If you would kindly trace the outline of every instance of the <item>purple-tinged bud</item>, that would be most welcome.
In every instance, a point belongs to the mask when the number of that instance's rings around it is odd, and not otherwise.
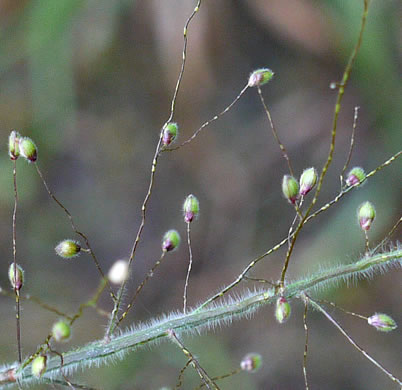
[[[191,194],[187,196],[183,205],[184,220],[188,223],[193,221],[194,219],[198,217],[199,211],[199,202],[197,198],[193,195]]]
[[[14,263],[11,263],[9,267],[8,274],[8,275],[12,288],[19,291],[22,287],[24,282],[24,272],[20,265],[16,264],[16,268],[14,267]]]
[[[58,256],[65,258],[72,258],[79,255],[81,250],[81,246],[80,245],[77,241],[69,239],[61,241],[55,248],[55,251]]]
[[[299,185],[297,181],[294,177],[289,175],[285,175],[283,178],[282,183],[282,190],[283,194],[288,201],[294,205],[299,196]]]
[[[313,189],[316,184],[317,180],[317,173],[316,169],[312,167],[304,170],[300,178],[300,189],[299,191],[300,195],[304,196]]]
[[[360,184],[366,177],[366,175],[364,171],[361,167],[353,167],[349,172],[346,179],[346,183],[348,186],[352,186]]]
[[[248,84],[249,87],[252,87],[261,86],[265,84],[270,81],[273,77],[274,76],[274,72],[268,68],[262,68],[252,72],[249,77]]]
[[[177,123],[171,122],[167,124],[166,124],[162,130],[162,143],[165,147],[166,146],[170,145],[176,138],[178,134],[178,127]]]
[[[378,331],[387,332],[394,330],[398,327],[395,321],[389,316],[385,314],[381,313],[375,313],[375,314],[368,318],[368,324],[376,328]]]
[[[174,231],[173,229],[166,232],[163,238],[162,247],[163,251],[169,252],[170,251],[174,250],[179,246],[180,242],[180,237],[179,233],[175,230]]]
[[[258,371],[262,364],[262,356],[256,353],[248,353],[242,360],[240,364],[241,369],[244,371],[252,373]]]
[[[30,162],[35,162],[37,159],[37,148],[33,141],[29,138],[27,137],[23,137],[19,139],[19,150],[21,155]]]
[[[9,155],[11,159],[11,160],[15,160],[19,157],[20,153],[19,146],[20,134],[16,131],[14,130],[10,132],[9,139]]]
[[[278,322],[281,324],[285,323],[289,318],[291,314],[291,309],[290,305],[287,300],[283,297],[279,297],[277,300],[276,305],[275,316]]]
[[[31,369],[33,376],[39,379],[45,372],[47,367],[47,357],[42,355],[40,355],[33,359]]]
[[[69,323],[64,320],[60,320],[55,323],[54,324],[52,328],[52,335],[57,342],[63,342],[68,340],[71,334],[71,328]]]
[[[358,210],[358,221],[360,226],[363,230],[368,231],[371,227],[373,221],[374,221],[376,214],[374,206],[368,201],[367,201],[361,205],[360,206]]]

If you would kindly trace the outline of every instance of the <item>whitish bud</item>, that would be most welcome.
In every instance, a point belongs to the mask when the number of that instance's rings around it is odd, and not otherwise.
[[[13,289],[19,290],[22,288],[24,281],[24,272],[22,268],[17,264],[15,269],[14,264],[15,263],[11,263],[9,267],[8,274],[9,279],[12,287],[13,287]]]
[[[55,323],[54,324],[52,328],[52,334],[54,338],[57,342],[60,342],[68,340],[71,334],[71,328],[69,324],[69,323],[64,320],[60,320]]]
[[[346,179],[346,184],[349,186],[353,186],[358,184],[362,182],[366,177],[366,175],[364,171],[361,167],[353,167],[349,172]]]
[[[297,181],[294,177],[289,175],[285,175],[283,178],[282,183],[282,190],[283,194],[288,201],[293,204],[295,204],[296,200],[298,199],[299,193],[299,185]]]
[[[177,123],[171,122],[167,124],[163,127],[162,134],[162,142],[164,146],[168,146],[169,145],[176,139],[178,132],[178,127]]]
[[[281,324],[285,323],[289,318],[291,313],[291,309],[290,305],[287,300],[283,297],[279,297],[276,303],[275,316],[278,322]]]
[[[193,195],[191,194],[189,195],[188,195],[183,205],[184,220],[188,223],[193,221],[193,219],[197,218],[197,217],[199,213],[199,202],[197,198]]]
[[[126,281],[129,275],[129,271],[128,262],[125,260],[117,260],[112,266],[110,269],[108,273],[108,277],[111,283],[119,285]]]
[[[37,148],[33,141],[29,138],[27,137],[23,137],[19,139],[19,148],[20,154],[30,162],[35,162],[37,159]]]
[[[369,201],[367,201],[361,205],[360,206],[358,210],[358,221],[360,226],[363,230],[368,231],[371,227],[373,221],[374,221],[376,214],[374,207]]]
[[[14,130],[10,133],[9,138],[9,146],[8,144],[9,150],[9,155],[11,159],[11,160],[15,160],[19,157],[20,153],[19,148],[19,141],[21,136],[20,135],[17,131]]]
[[[261,367],[262,363],[262,356],[256,353],[248,353],[242,360],[240,364],[241,370],[253,373],[255,372]]]
[[[303,172],[300,178],[300,189],[299,191],[300,195],[304,196],[313,189],[316,184],[317,180],[317,173],[316,169],[312,167],[305,170]]]
[[[39,378],[45,373],[47,364],[47,360],[46,356],[44,356],[40,355],[42,356],[37,356],[37,357],[33,359],[31,369],[33,376],[36,376],[34,377]]]
[[[250,76],[249,75],[248,86],[251,87],[261,86],[263,85],[270,81],[273,77],[275,73],[271,70],[267,68],[262,68],[252,72]]]
[[[55,248],[55,251],[58,256],[65,258],[72,258],[78,255],[79,255],[80,251],[81,251],[81,247],[78,242],[75,241],[70,239],[69,239],[61,241]]]
[[[387,332],[394,330],[398,327],[395,321],[389,316],[385,314],[379,313],[377,313],[368,318],[368,324],[376,328],[378,331]]]
[[[180,242],[180,237],[179,233],[175,230],[168,230],[163,237],[162,248],[165,251],[170,251],[174,250],[179,246]]]

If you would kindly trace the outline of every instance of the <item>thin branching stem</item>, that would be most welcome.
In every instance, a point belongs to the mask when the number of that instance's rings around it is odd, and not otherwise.
[[[228,373],[214,377],[212,379],[214,382],[219,381],[238,374],[243,371],[241,370],[243,369],[239,368]],[[203,388],[204,386],[205,388],[205,384],[203,383],[192,390],[198,390]]]
[[[392,236],[401,224],[402,222],[402,215],[399,219],[391,229],[382,241],[376,246],[375,251],[384,246],[386,242],[388,242]]]
[[[362,319],[366,321],[368,320],[368,317],[362,315],[346,310],[338,305],[332,302],[323,299],[317,300],[316,298],[316,301],[322,304],[325,304],[330,305],[335,308],[345,313],[358,318]]]
[[[307,375],[307,366],[308,346],[309,335],[307,321],[308,305],[307,301],[304,302],[305,306],[303,316],[303,323],[305,334],[305,341],[303,359],[303,373],[305,386],[305,390],[309,390],[308,380]]]
[[[192,267],[193,258],[192,253],[191,241],[190,226],[190,222],[187,222],[187,239],[189,254],[189,263],[186,277],[185,282],[183,298],[183,310],[184,314],[186,313],[187,303],[187,292],[189,281],[190,274]]]
[[[188,368],[191,362],[191,360],[188,360],[183,368],[181,369],[179,374],[178,377],[177,383],[175,387],[175,390],[180,389],[182,387],[184,374],[186,369]]]

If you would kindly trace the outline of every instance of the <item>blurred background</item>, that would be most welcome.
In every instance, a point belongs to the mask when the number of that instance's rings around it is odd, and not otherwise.
[[[13,204],[12,165],[7,154],[6,142],[12,128],[35,140],[39,151],[38,163],[53,191],[72,213],[80,230],[87,234],[105,272],[116,259],[128,257],[140,220],[140,209],[148,184],[152,159],[161,127],[170,113],[170,104],[181,63],[184,24],[197,2],[186,0],[0,0],[0,129],[1,141],[0,170],[1,263],[0,286],[8,290],[7,270],[12,258],[12,216]],[[271,67],[276,77],[262,89],[280,137],[287,148],[298,176],[306,167],[322,168],[327,155],[336,91],[329,90],[329,83],[340,79],[360,26],[362,0],[222,0],[204,2],[189,29],[188,60],[174,118],[180,125],[179,142],[189,138],[200,125],[227,106],[246,84],[249,73],[259,67]],[[235,279],[247,264],[286,236],[295,212],[281,195],[280,182],[288,168],[275,143],[256,91],[250,89],[228,114],[205,129],[190,145],[160,158],[145,227],[130,280],[131,293],[159,257],[161,238],[166,230],[175,228],[185,237],[186,228],[181,211],[182,202],[190,192],[198,197],[202,214],[191,226],[194,262],[189,289],[189,305],[195,305]],[[355,106],[361,106],[352,164],[372,170],[401,148],[402,86],[400,76],[402,60],[401,4],[397,0],[372,1],[364,40],[342,106],[334,162],[328,174],[318,204],[323,205],[340,191],[339,175],[347,156]],[[26,292],[70,314],[94,293],[100,279],[88,254],[67,262],[55,255],[53,248],[62,238],[75,238],[63,212],[50,200],[33,167],[20,159],[18,163],[19,208],[17,218],[18,262],[26,271]],[[254,375],[241,374],[220,382],[221,389],[304,389],[302,370],[304,339],[301,302],[293,301],[291,319],[282,327],[275,322],[272,307],[265,307],[252,318],[183,341],[212,377],[233,371],[247,352],[259,352],[264,358],[264,368]],[[364,253],[364,237],[356,222],[356,207],[368,199],[376,205],[377,218],[368,236],[374,245],[380,241],[400,217],[401,161],[397,161],[303,229],[289,265],[289,279],[294,279],[328,265],[353,261]],[[321,314],[311,312],[308,372],[312,389],[392,389],[393,383],[359,354]],[[186,358],[176,346],[167,343],[131,353],[117,364],[83,372],[73,379],[99,389],[155,389],[175,385]],[[182,307],[182,296],[189,255],[184,239],[181,248],[168,256],[141,294],[123,327]],[[377,311],[388,313],[402,325],[400,270],[396,270],[366,281],[316,293],[348,309],[368,316]],[[331,310],[362,346],[392,372],[401,378],[401,331],[384,334],[368,327],[364,321]],[[31,354],[46,336],[57,316],[29,302],[23,303],[22,318],[23,355]],[[0,295],[0,363],[16,361],[14,300]],[[74,326],[74,338],[59,351],[102,337],[107,320],[89,308]],[[286,251],[284,247],[256,266],[250,276],[278,280]],[[196,372],[187,369],[183,388],[189,389],[200,384]],[[106,293],[99,302],[104,310],[112,309]],[[250,282],[243,282],[236,292],[255,287]]]

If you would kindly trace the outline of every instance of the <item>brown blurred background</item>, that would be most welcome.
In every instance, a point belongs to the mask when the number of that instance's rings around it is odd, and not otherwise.
[[[163,123],[169,115],[170,102],[180,67],[184,24],[196,2],[187,0],[20,0],[0,0],[0,129],[3,146],[12,128],[34,139],[39,148],[39,164],[53,190],[74,215],[79,228],[88,235],[105,271],[117,259],[128,255],[140,221],[140,209],[148,183],[153,152]],[[329,89],[330,82],[339,80],[359,30],[362,0],[222,0],[204,2],[189,29],[188,60],[174,120],[180,124],[180,141],[187,139],[202,123],[226,107],[240,91],[252,70],[266,65],[275,71],[275,79],[262,89],[281,139],[288,149],[298,175],[309,166],[322,167],[328,151],[335,92]],[[193,143],[174,153],[166,153],[160,158],[146,225],[132,274],[131,291],[139,284],[160,253],[161,236],[169,227],[186,234],[180,206],[189,192],[200,199],[201,216],[192,226],[194,265],[190,280],[189,301],[193,306],[230,282],[255,258],[286,236],[295,212],[281,196],[280,181],[288,169],[273,138],[255,89],[248,91],[232,111],[203,131]],[[396,0],[372,1],[365,38],[344,101],[338,129],[337,151],[318,204],[331,200],[339,190],[339,177],[349,146],[354,106],[361,106],[353,163],[370,171],[401,148],[402,88],[400,77],[402,55],[401,4]],[[74,237],[67,219],[58,207],[49,199],[32,166],[18,160],[19,207],[18,212],[18,261],[26,271],[24,291],[71,313],[94,292],[100,279],[88,255],[67,262],[56,256],[53,249],[60,239]],[[301,302],[294,301],[292,318],[283,327],[274,322],[272,307],[265,308],[252,318],[184,341],[212,377],[236,369],[242,356],[251,351],[259,352],[264,358],[264,368],[254,375],[241,374],[221,382],[221,389],[303,389],[302,365],[304,342]],[[306,227],[296,246],[289,270],[290,280],[328,265],[351,261],[364,252],[364,238],[356,222],[356,207],[366,199],[376,204],[377,218],[369,236],[377,244],[400,216],[401,164],[399,160]],[[308,371],[312,389],[392,389],[394,384],[347,343],[333,326],[317,313],[311,313]],[[186,358],[176,346],[167,344],[129,354],[122,363],[80,373],[77,380],[100,389],[155,389],[174,385]],[[180,249],[169,256],[147,285],[124,326],[181,308],[188,254],[184,239]],[[365,315],[386,311],[402,324],[400,271],[393,271],[373,279],[316,294]],[[392,372],[401,378],[401,331],[383,335],[368,327],[363,321],[333,312],[358,342]],[[12,167],[4,145],[0,158],[1,267],[0,286],[8,289],[7,269],[11,259],[11,220],[13,204]],[[43,341],[56,317],[31,303],[22,304],[22,338],[24,355],[30,354]],[[14,300],[0,296],[0,363],[16,360]],[[74,327],[74,338],[60,351],[103,336],[106,320],[89,308]],[[285,253],[283,248],[257,266],[251,275],[272,280],[278,279]],[[196,372],[188,368],[183,388],[189,389],[200,384]],[[106,310],[112,309],[106,293],[99,304]],[[236,292],[253,287],[252,283],[243,283]]]

